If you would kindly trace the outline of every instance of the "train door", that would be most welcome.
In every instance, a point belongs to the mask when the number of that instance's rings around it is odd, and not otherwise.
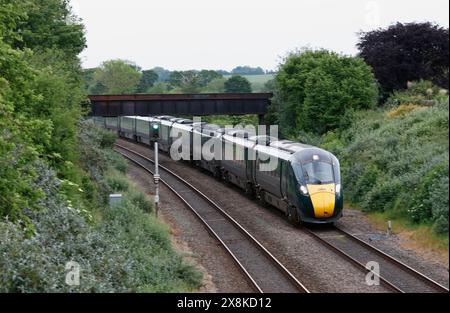
[[[246,147],[245,153],[246,173],[247,181],[254,185],[256,182],[255,172],[256,164],[256,151],[251,146],[250,148]]]
[[[281,194],[283,199],[287,199],[287,193],[288,169],[288,164],[286,161],[282,160],[280,160],[281,170],[281,177],[280,184]]]
[[[296,196],[297,180],[295,176],[292,168],[289,163],[286,163],[287,173],[287,197],[290,203],[293,204],[297,205],[296,200]]]

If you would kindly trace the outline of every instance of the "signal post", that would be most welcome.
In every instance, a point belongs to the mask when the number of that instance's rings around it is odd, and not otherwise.
[[[159,193],[159,183],[160,179],[159,170],[159,152],[158,141],[160,137],[159,130],[160,132],[160,127],[159,123],[153,123],[151,124],[152,132],[152,140],[154,143],[154,162],[155,166],[154,177],[153,176],[155,187],[155,199],[154,197],[155,205],[155,213],[156,217],[158,217],[159,207],[160,198]]]

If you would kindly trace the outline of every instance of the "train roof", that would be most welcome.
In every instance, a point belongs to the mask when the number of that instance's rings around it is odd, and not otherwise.
[[[144,117],[140,116],[126,116],[126,118],[133,118],[148,121],[160,120],[162,124],[174,126],[181,129],[194,130],[198,132],[210,134],[214,133],[228,141],[246,147],[252,147],[259,152],[274,156],[278,158],[290,161],[308,162],[312,160],[320,159],[329,162],[334,162],[335,157],[329,152],[317,147],[289,140],[278,140],[277,138],[265,135],[253,135],[250,131],[233,128],[223,128],[215,124],[209,124],[204,122],[196,123],[189,119],[178,118],[171,116]]]

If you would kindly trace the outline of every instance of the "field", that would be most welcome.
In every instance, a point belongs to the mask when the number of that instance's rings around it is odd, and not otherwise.
[[[241,75],[244,77],[249,80],[252,86],[252,91],[255,92],[260,92],[264,91],[264,85],[269,81],[274,78],[274,74],[265,74],[263,75]],[[225,75],[224,77],[226,78],[230,78],[232,76],[230,75]]]

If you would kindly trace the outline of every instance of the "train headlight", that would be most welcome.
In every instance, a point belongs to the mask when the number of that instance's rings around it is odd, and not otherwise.
[[[336,193],[338,193],[338,195],[341,191],[341,184],[336,184],[336,188],[335,189]]]
[[[300,187],[300,192],[301,190],[302,194],[306,196],[307,194],[308,196],[308,190],[306,186],[302,185]]]

